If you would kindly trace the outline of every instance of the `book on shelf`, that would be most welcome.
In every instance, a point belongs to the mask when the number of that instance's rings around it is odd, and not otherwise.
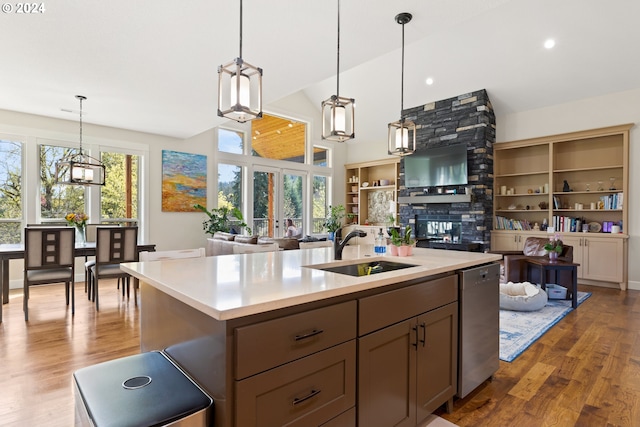
[[[561,232],[578,232],[582,230],[582,224],[585,222],[584,218],[577,217],[563,216],[555,215],[552,219],[552,223],[556,231]]]
[[[495,216],[495,230],[532,230],[532,227],[529,221],[525,220],[520,220],[508,218],[501,216]]]
[[[619,210],[623,209],[623,205],[624,193],[615,193],[613,194],[600,196],[600,200],[601,204],[605,210]]]

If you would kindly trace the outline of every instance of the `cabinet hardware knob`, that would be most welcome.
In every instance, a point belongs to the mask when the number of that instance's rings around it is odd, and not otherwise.
[[[308,333],[304,334],[296,335],[294,339],[297,341],[303,340],[320,334],[324,332],[322,329],[314,329],[314,330]]]
[[[317,395],[322,391],[320,390],[314,390],[312,389],[310,393],[307,395],[303,397],[299,398],[294,398],[292,402],[293,405],[296,405],[301,403]]]

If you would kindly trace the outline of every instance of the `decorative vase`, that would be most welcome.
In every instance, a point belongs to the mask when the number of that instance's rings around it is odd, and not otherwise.
[[[404,245],[401,246],[397,248],[398,252],[398,256],[403,257],[405,257],[409,255],[410,246]]]
[[[549,255],[549,259],[551,262],[556,261],[558,260],[558,256],[559,256],[558,252],[554,251],[550,251],[548,255]]]
[[[86,246],[86,226],[84,225],[77,225],[76,228],[76,245],[82,246]]]
[[[389,244],[390,255],[394,256],[398,256],[398,246],[391,244],[390,246]]]

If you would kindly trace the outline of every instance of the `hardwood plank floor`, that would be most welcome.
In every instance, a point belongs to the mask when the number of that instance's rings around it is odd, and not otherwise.
[[[455,402],[452,415],[439,410],[438,415],[460,426],[561,426],[640,426],[640,291],[623,291],[596,287],[580,286],[581,290],[593,292],[592,297],[567,316],[512,363],[500,362],[500,368],[492,381],[488,381],[466,398]],[[4,306],[4,321],[0,326],[0,426],[69,426],[73,424],[74,406],[71,374],[79,368],[139,352],[139,311],[131,299],[123,299],[117,290],[115,281],[103,280],[100,285],[100,312],[86,299],[83,282],[76,284],[76,313],[73,319],[64,302],[64,289],[62,285],[32,287],[30,302],[30,321],[25,323],[22,310],[22,292],[15,290],[11,292],[10,303]]]
[[[452,415],[439,410],[438,415],[460,426],[516,426],[521,427],[556,426],[560,427],[575,426],[585,427],[616,426],[638,427],[640,423],[640,291],[622,291],[614,289],[580,285],[579,290],[593,293],[578,309],[570,313],[514,361],[510,363],[501,361],[499,370],[491,381],[486,382],[464,399],[455,402]]]

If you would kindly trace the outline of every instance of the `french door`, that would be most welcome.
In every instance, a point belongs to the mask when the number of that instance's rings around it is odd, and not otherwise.
[[[286,219],[292,219],[295,226],[302,234],[304,230],[304,197],[306,177],[306,173],[299,171],[255,166],[253,173],[253,233],[261,236],[278,237],[284,237],[286,230]]]

